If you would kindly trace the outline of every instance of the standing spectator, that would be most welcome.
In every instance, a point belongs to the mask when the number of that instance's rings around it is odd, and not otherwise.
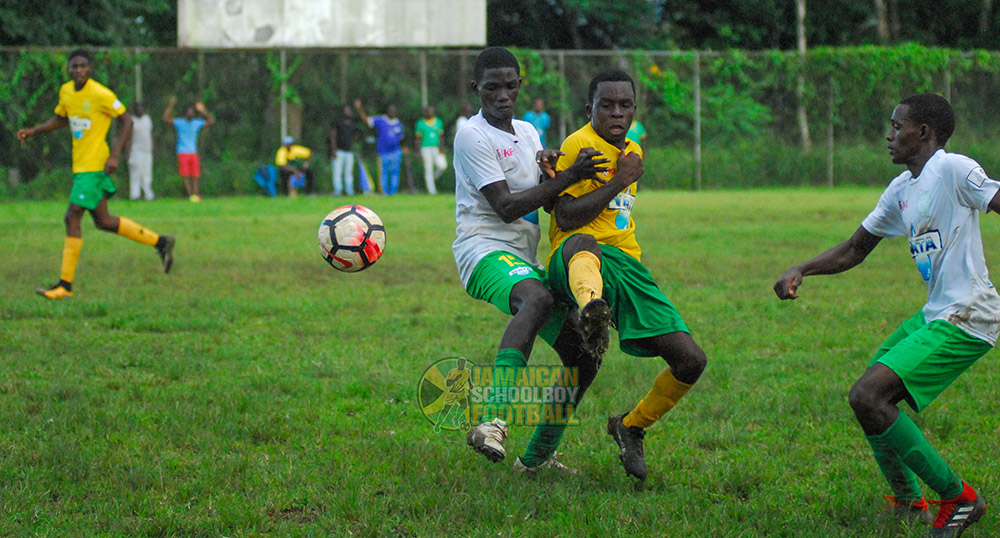
[[[383,195],[394,195],[398,192],[400,171],[402,162],[402,149],[400,143],[404,136],[403,124],[396,116],[396,108],[394,104],[387,105],[385,114],[373,117],[367,116],[360,100],[356,100],[355,105],[363,122],[376,129],[376,151],[379,157],[380,169],[380,181]]]
[[[130,186],[130,200],[137,200],[144,194],[145,199],[150,201],[154,200],[154,193],[151,186],[152,178],[153,148],[152,143],[152,119],[147,113],[144,104],[140,102],[135,104],[135,114],[133,118],[133,127],[128,161]]]
[[[178,160],[179,171],[184,183],[190,202],[201,202],[200,189],[200,161],[197,152],[197,139],[200,129],[205,126],[211,126],[216,122],[203,103],[199,101],[193,105],[186,105],[183,119],[172,117],[173,108],[177,100],[175,96],[171,96],[167,109],[163,112],[162,120],[174,126],[177,136],[177,143],[176,148]],[[199,113],[204,119],[195,117]]]
[[[331,124],[329,139],[331,158],[331,167],[333,171],[333,180],[334,195],[338,196],[342,194],[353,195],[355,190],[353,185],[354,177],[353,173],[354,157],[353,148],[357,127],[352,108],[348,105],[343,105],[341,116]]]
[[[527,112],[524,116],[524,120],[533,125],[537,132],[543,147],[546,147],[546,139],[545,135],[546,131],[550,125],[550,117],[545,110],[545,104],[543,99],[538,98],[534,102],[533,110]]]
[[[288,196],[292,198],[297,197],[299,188],[305,187],[309,170],[309,160],[311,156],[311,149],[294,143],[295,139],[290,136],[285,136],[282,141],[282,145],[277,152],[275,162],[279,169],[283,180],[287,178],[288,190]]]
[[[415,144],[419,149],[419,153],[424,165],[424,178],[428,194],[437,194],[435,180],[443,174],[447,167],[446,157],[441,148],[444,138],[444,126],[443,121],[436,117],[436,112],[434,106],[427,106],[424,110],[424,117],[418,121],[415,127]]]

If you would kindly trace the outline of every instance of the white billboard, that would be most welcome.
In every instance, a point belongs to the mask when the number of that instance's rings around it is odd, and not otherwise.
[[[451,46],[484,46],[486,41],[486,0],[178,0],[178,45],[182,47],[209,48],[418,47]]]

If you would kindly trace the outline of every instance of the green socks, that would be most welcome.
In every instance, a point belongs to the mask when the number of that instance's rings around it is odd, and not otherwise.
[[[872,436],[866,436],[872,445],[876,460],[900,500],[908,500],[914,493],[919,499],[919,488],[911,475],[918,476],[943,499],[952,499],[963,492],[962,482],[926,440],[916,425],[908,415],[901,411],[896,421],[883,433]],[[887,455],[890,451],[894,458]]]

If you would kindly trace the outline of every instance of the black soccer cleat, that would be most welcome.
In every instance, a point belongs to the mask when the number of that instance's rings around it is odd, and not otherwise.
[[[607,351],[610,340],[609,329],[612,319],[612,309],[603,298],[595,298],[586,304],[580,312],[579,326],[583,337],[585,350],[590,354],[600,357]]]
[[[643,442],[645,433],[644,429],[637,427],[628,427],[623,424],[623,419],[628,413],[624,413],[618,416],[608,417],[608,432],[620,448],[619,458],[627,474],[636,477],[641,481],[645,479],[648,473],[644,455]]]
[[[930,501],[931,504],[938,504],[940,508],[929,532],[929,538],[959,538],[967,528],[980,519],[986,512],[986,502],[967,483],[963,482],[963,492],[958,496],[952,499],[937,501]]]
[[[175,243],[175,238],[171,235],[161,235],[159,240],[156,245],[156,249],[161,259],[165,273],[169,273],[173,263],[173,253],[172,253]]]

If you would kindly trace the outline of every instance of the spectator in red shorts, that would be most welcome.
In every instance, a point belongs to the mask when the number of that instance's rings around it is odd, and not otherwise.
[[[177,138],[177,151],[179,172],[182,177],[190,202],[201,202],[199,185],[200,175],[200,162],[197,152],[197,141],[198,133],[202,127],[212,125],[216,122],[203,103],[199,101],[193,105],[185,106],[184,118],[172,118],[173,107],[176,103],[176,97],[172,96],[162,117],[163,121],[172,124],[176,130]],[[195,116],[199,113],[204,119]]]

